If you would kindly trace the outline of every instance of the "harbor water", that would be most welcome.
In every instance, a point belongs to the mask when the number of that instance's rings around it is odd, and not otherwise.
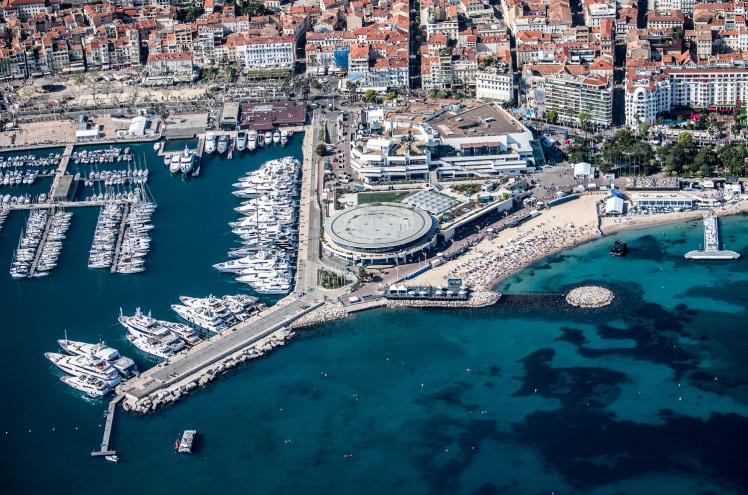
[[[125,276],[85,268],[97,211],[76,209],[58,267],[47,279],[17,282],[0,276],[5,371],[0,377],[6,400],[0,416],[0,457],[6,493],[45,493],[51,486],[63,493],[89,494],[320,493],[633,494],[748,493],[748,471],[744,470],[748,429],[748,377],[745,328],[748,287],[748,224],[742,216],[723,220],[721,233],[726,247],[744,254],[738,261],[686,261],[682,254],[703,242],[701,220],[617,235],[629,244],[626,258],[608,254],[613,238],[602,239],[541,261],[498,286],[504,293],[528,295],[479,310],[373,310],[339,322],[305,330],[289,345],[234,371],[172,407],[144,417],[118,412],[111,441],[121,459],[118,465],[88,456],[101,440],[106,402],[86,399],[59,382],[58,374],[42,356],[67,329],[70,338],[93,341],[100,337],[147,365],[125,341],[116,320],[119,307],[152,309],[155,316],[174,319],[168,308],[179,296],[235,293],[240,287],[211,268],[235,242],[226,223],[234,218],[231,182],[269,158],[300,153],[299,134],[286,149],[272,148],[230,160],[208,157],[198,178],[185,182],[171,177],[157,160],[148,183],[159,206],[154,216],[153,245],[144,274]],[[613,305],[593,312],[557,306],[555,295],[584,282],[612,288],[618,296]],[[26,214],[12,213],[0,234],[0,267],[8,266]],[[174,454],[173,444],[185,428],[199,431],[192,455]]]

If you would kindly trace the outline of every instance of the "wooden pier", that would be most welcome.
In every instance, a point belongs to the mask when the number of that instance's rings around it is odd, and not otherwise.
[[[114,416],[117,404],[124,398],[124,394],[120,394],[110,401],[106,414],[106,421],[102,441],[99,450],[95,450],[91,452],[91,456],[95,457],[104,456],[116,455],[116,451],[109,448]]]
[[[43,234],[38,246],[35,254],[34,259],[30,268],[28,278],[32,278],[36,272],[36,270],[48,236],[51,228],[52,222],[54,215],[54,208],[49,213],[45,226]]]
[[[112,273],[116,273],[121,248],[123,241],[126,228],[127,219],[130,209],[130,203],[127,203],[124,210],[116,243],[115,248],[113,253],[112,264],[110,271]]]

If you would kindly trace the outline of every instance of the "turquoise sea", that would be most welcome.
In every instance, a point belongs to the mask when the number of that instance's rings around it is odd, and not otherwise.
[[[613,239],[602,239],[541,261],[499,285],[507,296],[494,307],[480,310],[379,310],[304,331],[290,345],[233,372],[176,405],[146,417],[117,413],[112,441],[122,460],[116,465],[88,456],[101,440],[105,402],[85,399],[66,387],[43,357],[67,328],[69,337],[92,341],[99,337],[135,357],[116,321],[120,305],[128,312],[140,305],[160,317],[174,318],[168,307],[182,294],[232,293],[241,288],[211,268],[235,242],[226,224],[234,217],[230,183],[268,158],[300,153],[300,134],[286,149],[274,148],[233,160],[211,157],[195,180],[172,179],[147,144],[137,150],[152,159],[150,187],[158,203],[147,272],[131,277],[86,269],[88,251],[97,212],[76,210],[58,269],[47,279],[15,282],[5,272],[26,216],[14,212],[0,233],[0,322],[3,332],[3,406],[0,413],[0,458],[4,493],[147,494],[268,493],[541,494],[747,494],[748,378],[746,326],[748,301],[748,224],[743,216],[724,220],[722,231],[727,246],[744,254],[740,261],[688,263],[682,255],[701,244],[701,221],[621,234],[631,248],[627,258],[614,258],[607,253]],[[594,311],[570,310],[553,295],[579,284],[593,282],[612,288],[619,297],[612,307]],[[192,456],[173,454],[173,443],[183,429],[197,428],[201,438]]]

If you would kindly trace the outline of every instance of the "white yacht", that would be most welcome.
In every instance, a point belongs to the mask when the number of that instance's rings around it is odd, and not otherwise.
[[[167,345],[157,339],[143,335],[137,336],[131,335],[127,335],[126,338],[130,342],[138,349],[147,354],[160,358],[166,359],[172,357],[174,354],[173,350]]]
[[[158,151],[160,148],[160,142],[156,141],[153,145],[153,149],[154,151]]]
[[[202,308],[207,308],[216,316],[224,321],[229,327],[237,323],[236,319],[229,309],[225,305],[222,299],[215,297],[212,294],[205,298],[197,298],[186,296],[181,296],[179,298],[183,305],[193,309]]]
[[[272,136],[273,143],[277,144],[278,143],[279,143],[281,139],[281,135],[279,131],[279,130],[276,129]]]
[[[120,383],[121,379],[120,373],[112,366],[108,363],[100,359],[87,355],[71,356],[53,352],[49,352],[44,354],[46,358],[63,371],[71,375],[78,376],[92,376],[106,382],[106,384],[112,387]]]
[[[111,387],[105,381],[93,376],[80,375],[78,376],[66,376],[60,377],[60,380],[67,385],[92,397],[103,397],[111,391]]]
[[[164,164],[167,168],[170,166],[172,158],[172,153],[168,153],[168,152],[164,154]]]
[[[273,139],[273,135],[270,131],[266,131],[264,135],[264,140],[266,144],[270,144],[271,143]]]
[[[179,172],[181,167],[179,154],[178,153],[174,156],[173,156],[169,165],[169,171],[173,174],[175,174]]]
[[[216,135],[210,132],[206,134],[205,141],[205,146],[204,151],[209,154],[210,154],[216,151]]]
[[[227,150],[229,146],[229,140],[227,135],[223,134],[219,136],[217,146],[217,152],[221,154],[225,153]]]
[[[102,342],[95,344],[68,340],[67,338],[58,340],[58,345],[66,352],[72,355],[86,355],[101,359],[109,363],[122,375],[126,377],[137,374],[137,368],[135,363],[132,359],[122,356],[118,350],[107,346]]]
[[[172,332],[185,342],[187,345],[192,346],[196,345],[202,341],[192,327],[177,322],[161,321],[165,328],[166,328]]]
[[[126,316],[121,313],[118,320],[127,330],[132,336],[139,337],[146,337],[154,339],[167,346],[172,353],[176,353],[185,347],[185,342],[167,328],[160,321],[153,318],[149,315],[144,315],[138,307],[134,316]]]
[[[250,152],[255,150],[257,146],[257,142],[258,134],[256,130],[253,129],[249,131],[247,139],[247,148]]]
[[[194,165],[195,157],[193,152],[186,147],[179,157],[180,169],[183,174],[188,175],[192,170]]]
[[[288,140],[288,133],[286,130],[282,130],[281,132],[280,139],[281,144],[283,145],[287,144]]]
[[[259,132],[258,131],[257,138],[257,147],[263,147],[265,143],[265,141],[263,133]]]
[[[187,321],[211,332],[217,333],[227,328],[227,323],[217,316],[209,309],[203,307],[193,308],[187,306],[174,304],[170,306],[180,317]]]
[[[247,135],[246,131],[239,131],[237,134],[236,145],[236,149],[241,152],[245,150],[247,145]]]

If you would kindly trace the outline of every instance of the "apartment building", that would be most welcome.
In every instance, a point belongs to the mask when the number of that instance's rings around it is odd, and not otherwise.
[[[545,94],[545,110],[555,110],[562,122],[579,124],[581,114],[588,114],[590,124],[597,126],[612,126],[613,92],[611,80],[607,77],[597,76],[562,74],[558,74],[547,77],[544,84]]]

